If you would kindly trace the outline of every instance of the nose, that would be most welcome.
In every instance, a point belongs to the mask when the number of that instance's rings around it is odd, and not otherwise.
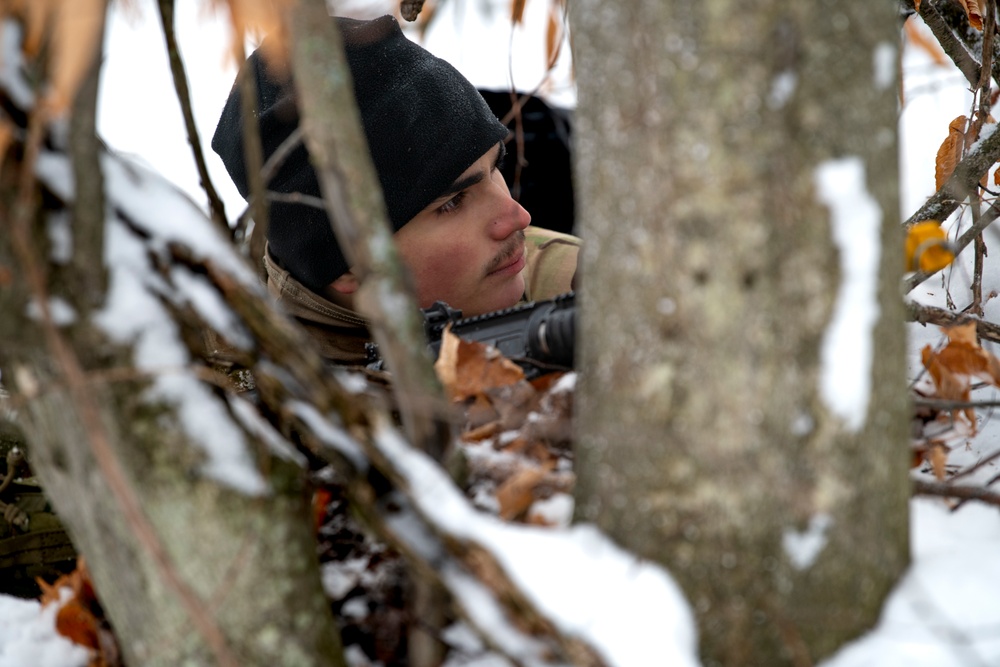
[[[525,229],[531,223],[531,216],[518,202],[514,200],[505,188],[496,213],[490,223],[489,232],[492,238],[496,240],[503,240],[518,231]]]

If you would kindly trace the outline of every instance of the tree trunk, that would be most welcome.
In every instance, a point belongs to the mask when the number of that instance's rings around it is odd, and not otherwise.
[[[907,414],[902,307],[897,288],[902,270],[898,219],[895,74],[896,10],[889,2],[791,3],[762,0],[750,6],[724,0],[628,0],[612,6],[597,0],[579,0],[570,11],[579,84],[575,163],[584,246],[578,395],[578,517],[596,522],[629,549],[665,564],[682,585],[698,616],[705,665],[809,665],[874,623],[888,591],[907,564]]]
[[[302,462],[276,452],[258,431],[240,420],[218,386],[203,381],[208,371],[187,353],[201,341],[196,303],[183,290],[202,278],[173,266],[164,245],[139,216],[189,213],[186,229],[210,247],[220,233],[176,192],[171,199],[156,178],[99,152],[92,123],[97,84],[96,67],[81,91],[67,142],[49,126],[45,112],[21,108],[7,118],[26,121],[0,170],[0,369],[26,436],[29,462],[92,572],[100,600],[117,633],[127,665],[223,665],[228,666],[343,665],[339,635],[321,585]],[[119,177],[105,185],[102,170],[114,166]],[[59,250],[58,238],[73,240],[68,257]],[[229,247],[230,267],[241,261]]]

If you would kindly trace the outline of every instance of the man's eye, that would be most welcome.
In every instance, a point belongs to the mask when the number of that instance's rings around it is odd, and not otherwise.
[[[438,208],[439,213],[449,213],[453,212],[459,208],[465,196],[465,192],[461,191]]]

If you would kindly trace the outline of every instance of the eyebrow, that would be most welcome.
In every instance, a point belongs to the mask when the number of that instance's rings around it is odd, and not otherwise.
[[[480,182],[485,178],[483,172],[477,172],[466,177],[458,179],[445,189],[437,199],[438,200],[445,198],[458,193]],[[492,169],[498,168],[506,153],[505,145],[501,142],[499,145],[498,159],[494,162]]]

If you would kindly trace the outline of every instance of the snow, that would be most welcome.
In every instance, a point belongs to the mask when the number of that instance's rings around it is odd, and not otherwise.
[[[623,550],[592,525],[578,524],[567,529],[539,528],[502,523],[498,518],[476,512],[440,466],[406,444],[396,430],[383,423],[375,432],[376,446],[406,474],[406,481],[422,515],[430,517],[449,534],[487,547],[507,574],[564,633],[587,638],[610,664],[621,666],[658,664],[697,665],[693,612],[668,572]],[[475,609],[484,604],[478,582],[466,582],[467,575],[449,571],[446,576],[474,600],[465,606]],[[498,621],[491,617],[481,621],[490,625]]]
[[[298,401],[291,401],[288,405],[289,412],[296,416],[308,425],[309,429],[321,439],[323,444],[333,449],[345,458],[358,470],[367,470],[367,460],[359,443],[346,431],[339,424],[335,424],[321,414],[314,406]]]
[[[77,314],[74,308],[63,298],[56,296],[47,299],[47,303],[45,309],[37,300],[33,299],[28,303],[27,310],[27,317],[32,320],[39,321],[43,320],[43,311],[47,311],[54,325],[59,326],[67,326],[76,322]]]
[[[785,529],[782,538],[782,545],[793,566],[798,570],[808,569],[815,561],[827,544],[827,532],[833,523],[832,517],[826,513],[818,513],[811,516],[806,530],[801,532],[791,529]]]
[[[830,410],[844,420],[849,430],[858,431],[864,424],[870,395],[873,352],[873,332],[879,313],[877,292],[880,255],[881,208],[867,190],[864,163],[857,156],[824,161],[817,168],[815,174],[818,199],[830,209],[832,234],[839,255],[841,280],[831,320],[824,335],[821,352],[820,394]]]
[[[897,57],[898,51],[895,45],[883,42],[876,46],[873,56],[874,83],[876,90],[882,91],[891,87],[896,79],[897,66],[898,58]]]
[[[666,572],[620,551],[591,526],[559,530],[507,526],[472,512],[463,498],[418,455],[406,455],[412,481],[421,487],[428,503],[443,503],[435,511],[452,531],[495,548],[505,568],[564,629],[594,637],[599,649],[616,665],[697,664],[690,611]],[[887,600],[877,627],[821,663],[821,667],[873,667],[877,666],[940,667],[1000,664],[1000,514],[995,507],[970,502],[953,512],[942,500],[918,498],[911,501],[912,565]],[[204,210],[201,194],[173,95],[155,13],[149,3],[141,4],[139,18],[123,18],[123,3],[112,4],[101,110],[101,134],[118,150],[136,154],[183,187],[195,199],[185,206]],[[934,190],[933,157],[951,119],[970,110],[966,83],[959,73],[932,66],[925,54],[908,46],[904,52],[905,103],[900,113],[901,215],[906,219]],[[189,66],[198,123],[204,140],[210,135],[236,69],[224,59],[230,33],[220,18],[195,13],[205,3],[178,3],[178,37]],[[53,632],[54,606],[43,609],[36,603],[0,595],[0,667],[83,667],[88,654]],[[858,378],[871,374],[866,364],[845,377],[843,387],[828,386],[829,399],[846,418],[857,419],[867,401],[858,400]],[[160,211],[144,194],[128,204],[138,221],[156,212],[156,227],[182,234],[189,214],[183,206]],[[909,295],[924,303],[943,304],[947,290],[960,294],[971,272],[963,263],[943,282],[935,277]],[[457,571],[446,575],[468,591],[466,601],[482,614],[481,622],[503,624],[492,601],[477,582]],[[18,55],[10,50],[10,26],[0,27],[0,78],[19,98],[30,98],[30,90],[13,81]],[[980,435],[958,461],[970,464],[1000,446],[997,418],[980,424]],[[478,83],[509,81],[497,66],[478,69],[479,51],[466,44],[460,54],[460,68]],[[805,568],[821,545],[822,522],[815,517],[790,547]],[[342,430],[302,407],[299,415],[314,427],[325,422],[331,444],[349,457],[359,455],[358,445]],[[216,187],[222,190],[231,218],[244,206],[216,156],[207,154]],[[940,340],[937,328],[911,325],[911,371],[916,372],[915,354],[923,344]],[[887,51],[880,46],[873,55],[874,83],[879,88],[891,84]],[[478,32],[469,32],[470,42],[507,53],[510,32],[500,31],[487,39]],[[483,13],[471,3],[440,3],[451,11],[475,18]],[[845,168],[856,184],[846,191],[864,195],[862,165]],[[150,300],[134,301],[120,284],[120,307],[148,308]],[[62,253],[71,242],[64,223],[52,222]],[[168,339],[165,348],[157,363],[183,363]],[[454,667],[507,665],[502,658],[488,657]],[[1000,320],[1000,299],[986,303],[986,319]],[[394,435],[383,434],[382,443],[387,450],[403,449]],[[1000,274],[987,275],[984,293],[1000,288]],[[428,35],[428,43],[446,39],[448,24],[437,33]],[[370,664],[352,647],[351,665]],[[514,82],[532,85],[532,75],[517,73]],[[157,312],[147,313],[149,327],[162,323]],[[804,433],[815,425],[802,421],[795,428]],[[528,0],[528,12],[537,11],[538,0]],[[495,0],[495,13],[510,6]],[[852,305],[867,308],[865,295]],[[949,230],[969,223],[951,220]],[[206,252],[217,243],[206,236]],[[461,643],[461,631],[454,631],[454,643]]]
[[[908,667],[983,666],[1000,664],[1000,557],[1000,515],[995,508],[970,503],[952,514],[940,500],[919,498],[911,501],[913,564],[887,601],[877,627],[870,633],[844,648],[820,667],[873,667],[887,665],[904,665]]]
[[[767,98],[767,102],[770,109],[777,110],[783,108],[791,98],[797,88],[798,80],[798,75],[792,70],[785,70],[774,77]]]
[[[61,590],[61,601],[43,608],[39,602],[0,595],[0,667],[87,667],[90,657],[89,650],[70,641],[56,632],[55,625],[55,616],[61,606],[72,594],[68,587]]]

